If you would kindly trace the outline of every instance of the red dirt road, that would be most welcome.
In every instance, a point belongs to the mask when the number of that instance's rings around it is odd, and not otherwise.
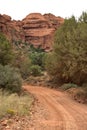
[[[51,89],[44,87],[40,87],[34,86],[36,87],[30,86],[25,86],[25,88],[37,98],[39,103],[38,109],[35,113],[32,122],[32,128],[31,126],[30,130],[87,130],[87,105],[80,104],[72,100],[69,96],[62,92]]]

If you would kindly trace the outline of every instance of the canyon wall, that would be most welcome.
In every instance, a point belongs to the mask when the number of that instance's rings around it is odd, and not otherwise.
[[[52,50],[53,40],[54,35],[55,31],[59,28],[58,27],[64,23],[64,19],[60,17],[56,17],[55,15],[51,14],[45,14],[43,15],[39,13],[32,13],[28,15],[22,20],[21,21],[11,20],[11,17],[6,15],[0,15],[0,32],[3,32],[5,34],[9,41],[10,40],[13,44],[16,41],[26,42],[30,44],[32,44],[36,47],[41,46],[41,48],[46,49],[44,50],[48,51]]]

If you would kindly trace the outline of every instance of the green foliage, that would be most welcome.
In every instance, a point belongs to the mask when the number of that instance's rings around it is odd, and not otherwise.
[[[31,54],[30,53],[30,58],[33,65],[38,65],[42,67],[43,67],[43,59],[44,53],[43,52],[41,53],[35,52]]]
[[[80,23],[81,22],[87,23],[87,12],[83,12],[79,19]]]
[[[26,57],[25,58],[22,63],[21,65],[20,63],[20,68],[19,68],[22,78],[25,79],[30,76],[30,70],[31,64],[30,60]]]
[[[68,84],[64,84],[60,87],[64,90],[67,90],[71,88],[75,88],[79,87],[75,84],[69,83]]]
[[[4,35],[0,33],[0,64],[4,65],[11,64],[13,59],[13,54],[11,45],[7,39],[6,39]]]
[[[87,24],[82,22],[77,22],[73,16],[72,18],[65,20],[65,22],[57,31],[55,35],[55,39],[54,50],[51,55],[50,53],[46,61],[46,68],[50,76],[57,81],[65,82],[69,82],[77,84],[81,84],[80,85],[86,82],[87,82]]]
[[[54,53],[49,53],[46,57],[45,62],[45,66],[48,73],[52,79],[56,82],[57,79],[58,82],[62,81],[62,78],[61,77],[63,73],[63,71],[60,71],[62,70],[64,66],[62,64],[61,59],[59,62],[59,60],[55,53],[53,52]],[[61,69],[60,68],[61,66]]]
[[[41,67],[37,65],[33,65],[30,67],[31,75],[36,76],[40,76],[41,74]]]
[[[16,48],[14,49],[16,49],[15,53],[16,51],[15,58],[14,67],[18,68],[21,74],[23,79],[27,79],[30,75],[33,75],[33,71],[32,73],[31,70],[35,64],[36,67],[37,66],[41,66],[37,68],[40,68],[42,70],[44,69],[43,58],[45,54],[44,50],[40,48],[41,47],[36,48],[32,45],[26,44],[28,43],[24,43],[17,41],[15,43]],[[38,72],[39,74],[39,69]]]
[[[37,48],[36,48],[31,44],[29,49],[31,53],[32,51],[32,53],[35,52],[40,52],[38,53],[43,52],[44,52],[44,49],[40,48],[42,47],[40,46]]]
[[[22,82],[21,77],[17,70],[18,69],[13,68],[8,65],[4,66],[0,65],[0,88],[4,89],[2,90],[7,90],[14,93],[17,92],[15,93],[20,93],[21,91]]]
[[[30,57],[32,65],[37,65],[41,67],[43,69],[44,69],[43,58],[45,54],[44,50],[39,47],[39,48],[32,47],[34,46],[32,44],[30,47],[29,59]]]
[[[18,68],[20,73],[21,73],[22,78],[25,79],[30,75],[30,70],[31,62],[28,56],[22,52],[21,51],[17,51],[15,55],[15,61],[14,59],[15,63],[14,61],[14,67]]]

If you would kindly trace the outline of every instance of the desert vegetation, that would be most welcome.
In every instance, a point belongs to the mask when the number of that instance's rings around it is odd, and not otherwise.
[[[17,92],[17,93],[21,92],[22,84],[21,76],[18,71],[17,68],[14,68],[13,63],[15,55],[15,54],[11,45],[8,40],[7,40],[3,34],[0,34],[0,88],[3,90],[7,90],[11,92]]]
[[[63,85],[63,88],[66,89],[74,87],[79,86],[82,88],[84,88],[84,83],[86,88],[87,88],[87,13],[85,12],[84,11],[78,20],[73,16],[70,18],[65,20],[64,24],[56,31],[54,41],[53,52],[49,52],[49,53],[46,58],[45,64],[46,68],[47,71],[50,76],[51,80],[55,82],[57,84],[61,83],[59,84]],[[84,91],[84,94],[87,95],[87,91]],[[67,83],[64,88],[64,84]],[[85,88],[84,90],[86,90]],[[67,85],[68,84],[70,85]],[[74,84],[76,85],[73,85]]]
[[[0,119],[4,117],[8,118],[14,116],[25,116],[30,114],[30,110],[32,102],[33,102],[33,98],[27,93],[26,93],[19,97],[16,93],[12,94],[10,94],[6,91],[4,92],[0,91]]]
[[[22,87],[23,79],[24,78],[26,78],[29,74],[30,70],[29,72],[30,61],[24,54],[21,50],[17,51],[12,44],[12,43],[9,42],[4,35],[0,33],[0,119],[4,117],[8,118],[10,116],[20,116],[24,115],[29,114],[30,110],[28,109],[30,108],[33,101],[33,97],[31,97],[31,95],[25,92],[24,91]]]
[[[84,95],[83,97],[87,98],[87,13],[85,12],[84,11],[78,20],[73,16],[71,18],[65,19],[65,21],[63,25],[59,27],[55,34],[54,40],[53,51],[47,53],[40,47],[36,48],[32,45],[27,43],[23,43],[21,40],[10,43],[2,33],[0,33],[0,102],[2,99],[4,103],[5,101],[10,104],[10,100],[8,99],[12,99],[11,102],[15,102],[15,97],[19,103],[20,101],[19,102],[19,97],[21,94],[23,90],[22,89],[22,85],[23,81],[29,78],[31,79],[31,76],[35,76],[34,77],[43,75],[44,73],[43,74],[44,70],[49,75],[51,83],[55,83],[57,87],[61,84],[61,89],[66,90],[72,88],[80,88],[83,90],[78,94],[79,96]],[[5,113],[1,114],[1,116],[5,114],[6,112],[9,113],[14,114],[15,112],[14,108],[9,107],[7,108],[4,104],[0,105],[0,109],[4,110]],[[23,102],[23,104],[27,102],[29,103],[27,99],[26,94],[25,97],[21,97],[20,99],[21,101],[21,98],[25,99]],[[6,95],[7,91],[9,94]],[[3,108],[6,107],[6,109]],[[17,95],[14,94],[16,93]]]

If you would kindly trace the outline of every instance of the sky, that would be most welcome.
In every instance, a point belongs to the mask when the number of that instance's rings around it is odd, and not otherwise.
[[[0,0],[0,14],[6,14],[12,17],[12,19],[19,20],[21,20],[27,16],[28,14],[33,13],[40,13],[44,14],[47,13],[51,13],[57,16],[60,16],[64,18],[68,18],[72,16],[73,14],[77,19],[82,13],[82,11],[87,11],[87,0]]]

